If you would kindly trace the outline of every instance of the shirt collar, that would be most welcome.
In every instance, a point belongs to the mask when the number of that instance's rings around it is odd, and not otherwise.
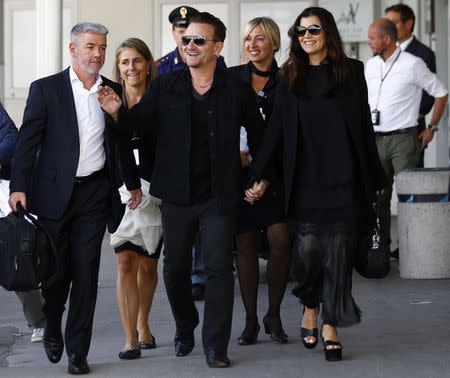
[[[394,52],[389,58],[384,61],[385,64],[389,64],[396,60],[398,55],[400,54],[402,50],[398,47],[397,48]]]
[[[401,48],[402,52],[403,51],[407,50],[406,49],[412,41],[414,37],[412,34],[408,39],[403,42],[397,45]]]
[[[83,87],[83,84],[74,70],[72,65],[70,65],[69,74],[70,80],[72,85],[77,85]],[[89,91],[90,92],[96,92],[98,88],[102,83],[102,79],[100,75],[98,73],[96,81]]]

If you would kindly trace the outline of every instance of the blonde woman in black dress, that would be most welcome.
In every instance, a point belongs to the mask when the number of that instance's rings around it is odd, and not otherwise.
[[[289,243],[289,235],[283,205],[283,193],[279,169],[275,169],[276,173],[271,179],[271,184],[267,192],[258,203],[252,205],[247,202],[242,201],[238,218],[238,231],[236,237],[236,242],[238,253],[237,268],[241,294],[246,314],[246,325],[239,339],[239,345],[247,345],[256,343],[260,327],[257,314],[257,300],[259,277],[258,251],[261,246],[262,231],[266,232],[270,249],[267,266],[267,276],[269,300],[268,309],[263,319],[265,331],[276,343],[287,343],[287,336],[283,329],[280,314],[280,307],[285,291],[290,264]],[[267,123],[272,114],[273,97],[277,81],[278,66],[274,56],[280,47],[280,34],[278,26],[270,17],[260,17],[250,20],[243,31],[243,52],[249,60],[247,64],[241,65],[229,69],[251,88],[261,113]],[[256,156],[257,150],[247,151],[244,146],[241,150],[241,157],[243,168],[243,174],[246,182],[252,157]],[[279,168],[280,158],[274,162],[274,166]]]

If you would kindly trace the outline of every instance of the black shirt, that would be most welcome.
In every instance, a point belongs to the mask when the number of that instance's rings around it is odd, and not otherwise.
[[[210,91],[202,95],[193,90],[191,101],[191,145],[190,162],[191,166],[190,173],[191,202],[193,203],[207,199],[211,196],[211,176],[209,134],[208,116]]]

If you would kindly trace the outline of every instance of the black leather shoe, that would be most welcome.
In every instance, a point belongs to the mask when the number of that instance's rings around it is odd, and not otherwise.
[[[200,301],[205,299],[205,286],[202,284],[196,283],[192,285],[192,296],[194,301]]]
[[[288,343],[288,337],[286,333],[285,333],[283,329],[280,321],[277,327],[273,327],[271,323],[272,323],[272,318],[271,320],[267,314],[263,319],[263,323],[266,335],[267,334],[269,334],[271,339],[275,342],[281,344]]]
[[[193,349],[195,345],[195,341],[193,333],[187,336],[185,336],[179,335],[178,330],[174,340],[175,350],[176,356],[185,356],[189,354]]]
[[[124,360],[128,360],[137,359],[141,357],[141,351],[138,347],[138,349],[129,349],[119,352],[119,358]]]
[[[64,343],[62,333],[60,327],[56,330],[52,331],[47,327],[45,327],[44,332],[43,340],[43,344],[46,354],[48,358],[51,363],[58,363],[61,359],[64,348]]]
[[[69,361],[68,370],[69,374],[78,375],[84,374],[88,374],[90,372],[90,368],[87,362],[86,357],[81,355],[75,354],[74,354],[69,357]]]
[[[213,350],[209,350],[205,352],[206,356],[206,361],[209,367],[214,368],[222,368],[229,367],[230,365],[230,361],[226,354],[225,353],[221,353]]]
[[[260,330],[260,325],[256,322],[256,327],[250,328],[246,326],[240,337],[238,339],[238,344],[242,346],[251,345],[256,343],[257,341],[258,334]]]
[[[154,335],[153,338],[151,341],[142,341],[138,342],[138,345],[141,350],[146,349],[155,349],[156,347],[156,341]]]

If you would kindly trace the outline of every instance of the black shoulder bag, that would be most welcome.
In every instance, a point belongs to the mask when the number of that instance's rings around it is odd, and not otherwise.
[[[53,241],[50,235],[43,225],[18,203],[16,212],[11,213],[7,216],[0,219],[0,285],[10,291],[27,291],[40,288],[47,288],[54,284],[59,277],[60,265],[55,246]],[[52,264],[57,269],[50,269]],[[50,274],[51,270],[55,273]]]
[[[390,251],[386,236],[382,229],[381,230],[379,215],[381,199],[381,195],[378,195],[375,210],[375,222],[369,228],[367,232],[362,237],[360,241],[358,250],[356,251],[355,266],[356,271],[365,278],[384,278],[390,272]]]

